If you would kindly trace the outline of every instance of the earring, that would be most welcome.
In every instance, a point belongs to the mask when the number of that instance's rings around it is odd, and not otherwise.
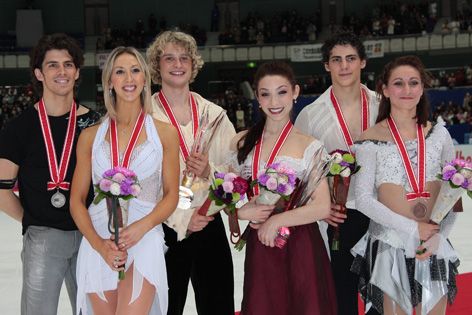
[[[297,99],[293,99],[293,103],[296,104],[297,103]]]
[[[111,87],[109,90],[109,96],[112,97],[113,97],[113,90]]]

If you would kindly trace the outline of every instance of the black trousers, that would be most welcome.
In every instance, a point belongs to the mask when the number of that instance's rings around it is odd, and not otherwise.
[[[331,263],[336,291],[338,310],[338,315],[358,315],[358,288],[359,276],[350,271],[354,256],[350,253],[350,249],[358,242],[367,231],[370,219],[360,212],[354,209],[348,209],[347,214],[347,218],[344,223],[340,225],[340,247],[338,251],[333,251],[330,247]],[[331,226],[328,227],[328,234],[329,246],[331,246],[334,230]],[[372,315],[379,314],[372,308],[367,314]]]
[[[174,230],[164,225],[166,244],[169,248],[165,256],[169,289],[169,302],[168,315],[179,315],[183,314],[188,289],[189,279],[191,279],[195,294],[197,313],[201,315],[234,315],[234,283],[232,258],[221,215],[217,214],[214,219],[200,232],[192,233],[187,239],[177,242],[177,235]]]

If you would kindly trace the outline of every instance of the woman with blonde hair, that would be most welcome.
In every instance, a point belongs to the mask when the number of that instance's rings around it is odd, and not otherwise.
[[[178,154],[178,136],[171,126],[153,119],[150,115],[151,102],[150,89],[150,74],[143,58],[136,49],[129,47],[119,47],[110,52],[102,74],[102,83],[105,93],[106,117],[100,124],[87,129],[82,133],[78,141],[77,154],[78,163],[73,177],[71,197],[71,213],[78,227],[84,236],[79,251],[77,267],[78,294],[77,301],[77,313],[88,314],[92,313],[86,306],[91,305],[94,314],[153,314],[166,315],[168,302],[166,270],[164,256],[164,235],[161,223],[173,212],[177,203],[179,166],[176,162]],[[105,199],[87,208],[86,199],[91,179],[95,185],[102,177],[104,172],[117,165],[122,166],[129,164],[128,168],[136,174],[142,189],[137,196],[129,201],[128,223],[120,232],[118,245],[112,240],[108,227],[108,213]],[[121,282],[118,278],[118,271],[125,271],[125,277]],[[112,162],[112,156],[118,156],[118,161]],[[137,139],[134,146],[132,139]],[[125,161],[129,155],[129,163]]]

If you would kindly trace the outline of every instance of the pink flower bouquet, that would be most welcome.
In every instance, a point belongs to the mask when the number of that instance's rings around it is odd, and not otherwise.
[[[132,171],[126,168],[120,167],[115,167],[104,172],[102,178],[95,186],[95,191],[96,195],[93,202],[94,204],[98,204],[105,198],[109,217],[108,224],[108,229],[110,233],[114,235],[114,241],[118,246],[119,238],[119,228],[126,227],[128,219],[129,200],[138,196],[141,190],[136,174]],[[124,280],[124,271],[120,271],[118,276],[120,280]]]
[[[256,203],[267,205],[275,205],[280,198],[288,200],[292,192],[294,191],[297,177],[294,170],[281,163],[276,162],[269,165],[258,173],[257,179],[252,182],[251,186],[257,185],[261,188]]]
[[[436,223],[439,224],[442,220],[449,212],[462,195],[465,190],[470,198],[472,198],[472,164],[460,159],[456,159],[451,162],[445,164],[440,174],[437,175],[437,178],[442,181],[441,187],[439,193],[432,210],[431,220]]]
[[[215,178],[210,185],[208,199],[199,210],[200,215],[210,216],[215,214],[226,207],[230,213],[235,213],[236,203],[243,199],[247,192],[249,186],[246,180],[233,173],[215,173]]]

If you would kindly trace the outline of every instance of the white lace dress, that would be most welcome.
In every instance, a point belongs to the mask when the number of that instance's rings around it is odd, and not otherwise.
[[[156,287],[156,294],[150,314],[167,315],[168,297],[168,289],[164,253],[165,249],[163,227],[159,224],[144,235],[140,241],[128,250],[128,257],[125,267],[133,266],[133,288],[130,303],[136,300],[140,295],[144,278]],[[130,159],[130,168],[136,173],[142,188],[138,198],[130,199],[128,224],[135,222],[149,214],[162,197],[161,181],[163,150],[159,137],[152,118],[147,114],[145,121],[147,140],[135,148]],[[93,249],[87,240],[83,238],[78,255],[77,268],[77,282],[78,286],[77,303],[77,314],[93,314],[87,295],[89,293],[96,293],[101,299],[106,300],[103,291],[116,290],[118,282],[118,273],[109,267],[98,252]],[[92,155],[92,179],[95,185],[101,178],[103,173],[111,168],[109,143],[105,139],[109,124],[108,117],[102,123],[98,130],[93,144]],[[105,199],[97,205],[90,205],[89,212],[94,228],[102,238],[109,238],[110,234],[107,227],[108,217]]]
[[[457,254],[447,239],[456,218],[456,213],[450,212],[440,225],[440,231],[435,237],[438,242],[437,248],[429,259],[422,261],[415,259],[416,250],[420,243],[417,222],[394,212],[377,200],[377,190],[384,182],[403,186],[406,192],[412,192],[396,144],[388,141],[367,140],[359,142],[355,145],[356,156],[361,169],[356,176],[355,189],[357,209],[371,218],[368,233],[350,250],[355,257],[351,270],[360,276],[359,289],[369,307],[373,305],[381,314],[383,310],[383,293],[388,294],[406,313],[411,314],[414,306],[421,304],[424,315],[430,311],[445,294],[451,304],[456,294],[455,277],[459,263]],[[435,124],[426,137],[426,181],[434,181],[441,170],[441,165],[453,159],[454,149],[450,135],[443,125]],[[417,161],[417,140],[404,142],[416,175]]]

